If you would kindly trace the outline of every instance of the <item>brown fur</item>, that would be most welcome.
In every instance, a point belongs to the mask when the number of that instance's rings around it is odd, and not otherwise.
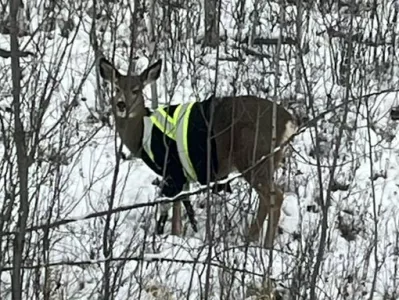
[[[253,96],[239,96],[233,97],[213,98],[214,104],[214,118],[212,126],[216,142],[219,167],[217,179],[221,179],[233,171],[242,172],[245,179],[256,191],[260,197],[257,215],[249,229],[248,236],[249,240],[257,240],[267,214],[273,214],[273,218],[269,218],[266,236],[266,247],[272,247],[275,233],[279,220],[281,207],[283,200],[283,193],[273,182],[275,189],[275,207],[271,207],[270,198],[271,177],[269,173],[269,165],[267,160],[253,167],[250,172],[244,172],[256,163],[264,156],[270,154],[272,133],[272,114],[273,102]],[[161,66],[161,60],[146,69],[140,76],[122,76],[106,59],[101,59],[99,63],[101,76],[115,85],[120,90],[112,102],[113,111],[116,119],[116,128],[122,141],[132,153],[139,157],[141,149],[141,133],[143,129],[142,119],[146,114],[142,92],[144,85],[154,81],[159,77]],[[280,145],[286,133],[286,127],[289,122],[294,122],[293,118],[289,112],[278,104],[277,109],[276,134],[276,147]],[[118,116],[118,102],[124,102],[126,106],[126,111],[130,114],[130,118]],[[283,151],[279,150],[274,156],[276,170],[279,166],[282,158]]]

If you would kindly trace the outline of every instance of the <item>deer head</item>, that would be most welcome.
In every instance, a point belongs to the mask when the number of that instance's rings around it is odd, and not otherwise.
[[[139,75],[123,75],[108,61],[103,57],[101,57],[98,63],[100,76],[106,81],[111,84],[111,88],[113,89],[113,95],[115,95],[112,99],[112,108],[115,115],[122,118],[133,118],[141,113],[138,112],[145,110],[143,94],[143,88],[147,85],[157,80],[160,75],[162,64],[162,60],[159,60],[155,63],[147,68]]]

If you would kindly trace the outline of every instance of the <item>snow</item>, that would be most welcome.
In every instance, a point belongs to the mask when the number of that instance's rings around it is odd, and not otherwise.
[[[35,214],[28,226],[44,224],[49,216],[49,208],[53,207],[51,222],[73,218],[74,222],[50,230],[49,262],[61,263],[51,268],[51,280],[60,282],[61,286],[51,291],[61,299],[87,299],[100,296],[104,270],[103,236],[106,217],[84,219],[89,214],[108,210],[114,176],[117,182],[113,208],[159,200],[157,189],[151,183],[157,176],[139,160],[121,161],[119,171],[115,174],[116,159],[115,152],[119,144],[113,128],[87,119],[91,115],[97,116],[98,96],[94,67],[94,54],[89,45],[90,18],[85,15],[75,39],[61,37],[56,29],[43,57],[36,53],[35,44],[26,37],[20,43],[38,55],[34,58],[22,59],[24,81],[38,82],[25,89],[25,115],[38,108],[38,98],[49,93],[44,88],[47,77],[61,61],[61,70],[52,80],[56,89],[44,118],[42,133],[51,132],[51,137],[40,141],[43,159],[42,165],[35,163],[30,170],[31,194],[38,198],[31,205],[31,215]],[[388,92],[351,103],[334,179],[348,189],[331,192],[331,205],[328,210],[327,239],[320,271],[316,281],[317,299],[394,299],[399,293],[397,289],[399,206],[398,198],[399,176],[398,127],[389,117],[389,108],[399,104],[396,92]],[[194,233],[185,219],[183,237],[154,235],[156,207],[149,206],[113,214],[110,227],[116,228],[112,253],[114,271],[125,258],[114,299],[202,299],[207,278],[207,268],[210,268],[210,299],[251,299],[248,292],[250,286],[262,287],[263,276],[267,273],[270,253],[256,242],[245,248],[243,235],[256,210],[257,198],[254,192],[248,193],[248,185],[232,173],[233,195],[212,196],[211,217],[215,238],[209,241],[206,232],[206,210],[199,206],[205,202],[206,192],[191,196],[201,232]],[[321,235],[322,213],[320,194],[326,200],[339,127],[328,120],[343,116],[342,108],[318,122],[317,131],[321,139],[318,162],[315,154],[315,128],[307,129],[292,142],[294,151],[286,170],[278,173],[286,191],[280,224],[283,233],[278,236],[273,254],[272,278],[285,294],[293,293],[301,300],[309,293]],[[203,48],[187,37],[179,46],[163,43],[158,46],[166,65],[158,82],[159,104],[178,103],[208,98],[213,92],[216,74],[215,65],[216,51]],[[340,16],[333,13],[321,17],[319,13],[311,12],[308,27],[304,28],[310,49],[304,59],[317,114],[345,102],[346,88],[337,84],[337,73],[327,34],[317,34]],[[274,66],[253,56],[243,55],[243,63],[223,60],[218,63],[216,95],[229,95],[233,93],[272,96],[274,84]],[[222,31],[228,38],[219,51],[222,58],[238,55],[233,38],[239,32],[243,37],[251,32],[250,15],[254,4],[249,0],[245,12],[245,26],[238,30],[235,18],[235,1],[223,1]],[[122,45],[130,42],[129,20],[127,16],[115,36],[105,32],[104,52],[110,58],[114,46],[110,38],[117,41],[115,58],[118,69],[125,74],[128,68],[128,49]],[[349,99],[386,89],[398,88],[398,79],[371,74],[365,87],[355,83]],[[280,63],[281,99],[294,95],[294,73],[295,59],[293,55]],[[270,28],[268,16],[278,17],[279,7],[274,3],[263,6],[259,31],[271,38],[278,38],[280,27]],[[12,118],[3,111],[11,105],[11,80],[3,80],[0,104],[1,112],[7,122]],[[43,231],[32,233],[31,242],[39,245],[28,253],[32,265],[43,264],[39,243],[43,238]],[[68,163],[55,170],[50,158],[51,148],[66,155]],[[9,272],[2,272],[0,292],[8,300],[7,287],[11,279]],[[201,14],[176,9],[178,16],[202,21]],[[135,72],[141,72],[149,63],[140,50]],[[374,21],[362,25],[364,36],[374,33]],[[65,119],[61,118],[66,104],[79,103]],[[9,62],[5,59],[0,62],[5,77],[10,78]],[[37,28],[41,12],[34,11],[31,29]],[[0,48],[9,49],[9,37],[1,35]],[[64,262],[89,262],[86,266],[71,266]],[[307,87],[303,86],[304,94],[295,95],[308,101]],[[9,258],[13,249],[2,239]],[[9,187],[2,182],[0,188],[3,196]],[[390,7],[377,11],[387,17]],[[42,42],[44,34],[39,34],[32,41]],[[263,48],[272,56],[274,50],[270,45]],[[285,44],[280,55],[288,52],[291,46]],[[291,6],[288,15],[296,15],[296,8]],[[343,47],[338,41],[332,40],[333,47]],[[30,128],[32,122],[26,117],[25,128]],[[150,87],[145,92],[150,107]],[[23,279],[27,281],[33,272],[27,271]],[[207,262],[211,242],[211,265]],[[370,293],[376,271],[374,293]],[[388,27],[387,22],[381,22],[382,30]],[[59,196],[53,194],[57,187],[61,191]],[[170,220],[164,231],[170,233]],[[372,128],[368,127],[367,114],[371,120]],[[384,50],[377,48],[377,55],[381,56]],[[202,24],[197,39],[204,33]],[[356,72],[354,78],[362,78],[362,74]],[[3,154],[6,149],[2,143],[0,150]],[[294,282],[300,286],[293,291]],[[2,178],[8,174],[1,170]],[[40,189],[35,185],[41,180]],[[16,229],[13,222],[10,230]],[[231,289],[227,298],[227,288]],[[188,27],[185,36],[190,34]]]

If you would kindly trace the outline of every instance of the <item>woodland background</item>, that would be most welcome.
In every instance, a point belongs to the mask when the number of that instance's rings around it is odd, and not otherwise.
[[[398,105],[398,85],[397,21],[399,5],[396,1],[266,0],[62,0],[0,0],[0,238],[0,299],[196,299],[399,299],[398,269],[399,245],[399,155],[398,124],[390,119],[390,109]],[[94,62],[99,51],[115,62],[122,72],[139,72],[158,57],[166,62],[159,82],[146,90],[148,106],[205,99],[211,95],[252,94],[277,100],[307,121],[324,114],[317,123],[295,138],[291,155],[277,177],[285,192],[280,234],[273,252],[273,266],[268,265],[270,252],[254,244],[246,245],[242,233],[255,212],[257,199],[240,178],[232,181],[234,192],[208,198],[202,193],[192,196],[201,232],[193,233],[185,220],[184,236],[154,236],[157,189],[151,182],[157,177],[139,160],[123,160],[118,150],[120,145],[109,110],[109,92],[100,80]]]

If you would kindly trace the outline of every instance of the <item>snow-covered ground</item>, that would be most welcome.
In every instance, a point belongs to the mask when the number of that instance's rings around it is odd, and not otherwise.
[[[398,281],[399,233],[399,143],[396,123],[389,119],[389,109],[399,103],[396,92],[385,93],[351,102],[339,149],[337,147],[343,109],[330,113],[318,123],[317,129],[308,129],[293,141],[293,153],[279,179],[286,192],[280,225],[283,231],[277,238],[270,278],[287,297],[291,292],[292,299],[307,299],[314,282],[318,299],[399,299]],[[116,175],[116,191],[113,208],[157,200],[157,190],[151,183],[156,176],[139,160],[121,161],[117,175],[115,150],[119,144],[114,129],[94,120],[99,98],[94,67],[94,54],[89,41],[91,19],[84,13],[83,21],[73,16],[78,29],[76,37],[62,38],[57,27],[43,57],[37,53],[34,43],[43,40],[44,33],[20,39],[21,45],[37,55],[23,59],[23,82],[33,82],[24,88],[25,112],[27,117],[38,106],[32,101],[43,94],[48,72],[62,61],[62,72],[53,76],[58,83],[44,118],[43,136],[52,127],[52,136],[39,142],[43,157],[59,151],[67,157],[67,162],[56,172],[49,160],[33,164],[30,170],[31,192],[36,193],[38,180],[43,177],[38,198],[32,202],[31,213],[35,215],[28,226],[42,224],[53,206],[52,221],[75,217],[80,220],[51,229],[49,261],[61,264],[51,267],[51,279],[61,284],[52,290],[53,299],[79,299],[100,298],[104,268],[103,239],[105,216],[83,220],[84,216],[94,212],[107,211]],[[243,234],[256,209],[257,197],[241,179],[234,179],[234,194],[211,197],[214,234],[211,250],[205,233],[206,221],[205,194],[191,196],[201,231],[194,233],[184,219],[184,236],[154,236],[156,207],[146,207],[114,214],[111,223],[115,230],[111,276],[120,278],[115,287],[115,299],[204,299],[205,281],[210,280],[209,299],[259,299],[250,292],[261,285],[267,273],[270,253],[258,244],[245,245]],[[310,91],[301,80],[301,93],[295,93],[295,46],[283,45],[280,55],[280,99],[295,97],[313,102],[316,114],[344,102],[348,91],[345,85],[337,85],[338,69],[336,60],[341,61],[343,43],[336,39],[330,40],[325,30],[343,15],[334,13],[324,14],[308,9],[303,19],[303,46],[308,50],[303,57]],[[220,47],[216,89],[218,95],[253,94],[260,96],[273,95],[275,67],[265,59],[245,54],[234,40],[237,35],[246,36],[251,32],[253,1],[246,3],[243,26],[239,31],[235,18],[237,1],[224,1],[222,6],[221,31],[227,38]],[[208,98],[214,88],[217,51],[203,48],[191,38],[172,44],[165,41],[157,46],[166,64],[158,84],[159,103],[178,103]],[[397,59],[394,55],[387,70],[378,75],[373,68],[377,60],[354,58],[353,81],[349,90],[349,99],[397,87]],[[116,37],[112,35],[109,26],[105,34],[103,50],[110,57],[115,46],[116,64],[124,74],[128,68],[128,53],[125,46],[130,44],[129,18],[126,7],[115,21],[119,26]],[[268,3],[259,8],[261,24],[257,34],[263,37],[278,37],[279,27],[271,28],[269,18],[278,18],[278,5]],[[329,198],[327,236],[318,276],[313,280],[321,236],[323,212],[319,203]],[[11,103],[10,62],[3,59],[0,63],[3,76],[1,107],[3,118],[9,118],[3,110]],[[373,20],[358,15],[353,20],[354,31],[375,37]],[[380,17],[381,32],[389,32],[394,7],[381,5],[376,11]],[[200,12],[175,8],[172,20],[189,21],[193,24],[202,20]],[[335,173],[335,190],[327,193],[333,161],[336,152],[338,156]],[[28,253],[32,265],[42,264],[41,253],[37,249]],[[258,52],[273,55],[275,46],[251,47],[240,45]],[[61,118],[65,107],[75,96],[78,104],[65,118]],[[146,67],[148,60],[138,51],[137,73]],[[6,295],[10,274],[3,271],[1,295]],[[364,49],[367,58],[376,48],[378,58],[388,51],[378,47]],[[0,48],[9,49],[9,36],[0,35]],[[296,7],[289,6],[285,18],[295,21]],[[42,12],[33,11],[32,32],[40,19]],[[42,231],[32,234],[31,243],[42,241]],[[285,33],[289,35],[295,32],[295,24],[288,23]],[[65,262],[86,262],[85,266],[69,266]],[[34,272],[27,271],[24,278],[27,282]],[[187,25],[181,29],[183,35],[190,33]],[[203,27],[201,23],[196,37],[201,38]],[[319,149],[315,145],[316,132],[320,141]],[[1,183],[2,195],[7,188],[6,183]],[[240,55],[241,61],[228,59]],[[26,118],[25,126],[29,129],[30,121]],[[147,87],[148,105],[151,91]],[[170,233],[170,221],[165,230]]]

